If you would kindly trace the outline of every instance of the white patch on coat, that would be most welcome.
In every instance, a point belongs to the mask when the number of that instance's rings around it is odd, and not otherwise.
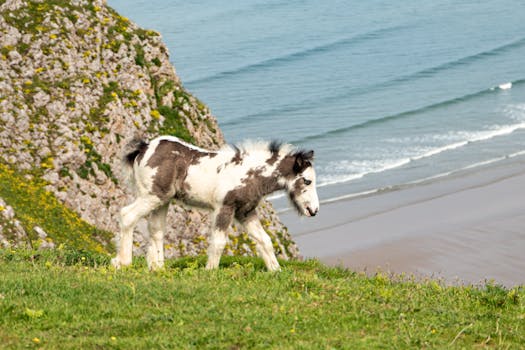
[[[300,174],[291,178],[291,168],[287,174],[282,174],[276,171],[285,157],[294,155],[295,149],[289,145],[282,145],[277,156],[270,151],[268,142],[247,142],[238,147],[226,146],[216,152],[203,149],[187,143],[173,136],[161,136],[151,141],[145,153],[139,154],[140,160],[135,159],[133,166],[133,174],[137,191],[137,197],[135,201],[121,210],[121,223],[120,244],[117,256],[111,261],[114,266],[118,267],[131,264],[133,229],[140,218],[145,217],[154,212],[149,226],[151,239],[147,259],[149,268],[155,269],[163,267],[162,238],[165,233],[165,219],[169,198],[164,198],[153,194],[154,181],[159,167],[151,168],[148,164],[162,140],[180,144],[192,150],[202,153],[202,157],[197,156],[190,160],[182,187],[175,190],[181,191],[184,202],[197,203],[210,206],[214,212],[214,222],[211,233],[210,241],[208,268],[216,268],[226,240],[226,230],[217,224],[217,220],[228,223],[232,218],[224,215],[235,215],[235,210],[240,210],[236,201],[244,201],[243,196],[234,199],[236,204],[225,204],[226,196],[230,193],[235,195],[237,189],[243,190],[247,182],[255,175],[274,179],[279,186],[273,186],[263,191],[277,190],[286,187],[290,192],[297,182],[306,179],[312,182],[303,188],[301,193],[294,193],[296,203],[304,215],[311,216],[318,212],[319,203],[315,187],[315,171],[311,165]],[[279,269],[279,264],[276,258],[271,241],[256,216],[247,214],[253,213],[254,207],[247,212],[243,212],[240,220],[256,243],[257,249],[269,270],[274,271]],[[255,203],[262,198],[246,198],[246,204]]]

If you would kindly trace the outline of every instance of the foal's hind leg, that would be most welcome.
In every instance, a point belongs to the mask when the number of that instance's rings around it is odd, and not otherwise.
[[[117,267],[130,265],[132,260],[133,231],[138,221],[143,217],[147,215],[162,204],[161,200],[157,197],[148,195],[139,197],[131,204],[123,208],[120,213],[120,220],[121,228],[119,246],[117,256],[111,260],[113,266]]]
[[[241,222],[247,231],[250,237],[254,240],[256,244],[256,248],[259,254],[265,263],[266,266],[269,271],[276,271],[280,270],[280,266],[275,255],[273,246],[272,242],[270,238],[262,226],[257,216],[256,215],[252,215],[247,218],[241,220]]]
[[[150,236],[149,239],[149,245],[147,253],[147,261],[149,269],[153,270],[164,267],[164,252],[163,241],[166,230],[166,219],[169,203],[166,203],[152,212],[149,219],[148,226]]]

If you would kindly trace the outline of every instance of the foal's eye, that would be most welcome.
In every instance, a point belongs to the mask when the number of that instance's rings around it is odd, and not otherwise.
[[[309,185],[313,182],[311,180],[305,179],[304,178],[304,183],[305,185]]]

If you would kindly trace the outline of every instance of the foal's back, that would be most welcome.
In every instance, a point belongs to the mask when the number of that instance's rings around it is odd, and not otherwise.
[[[185,199],[193,188],[188,181],[188,173],[190,168],[195,167],[202,162],[207,163],[210,167],[209,161],[217,156],[218,153],[205,150],[187,143],[175,137],[169,136],[162,136],[152,140],[148,145],[137,157],[134,166],[135,179],[137,187],[139,193],[151,193],[164,200],[168,200],[174,198]],[[206,182],[209,178],[201,177],[201,182]],[[196,184],[192,181],[194,188]]]

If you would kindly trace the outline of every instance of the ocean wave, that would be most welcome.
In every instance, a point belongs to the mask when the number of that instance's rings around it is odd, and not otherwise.
[[[415,109],[395,114],[368,120],[363,122],[338,129],[328,131],[324,133],[313,135],[294,141],[295,142],[302,142],[319,139],[325,136],[329,136],[347,132],[356,129],[360,129],[371,125],[378,124],[389,121],[409,117],[424,112],[466,101],[493,93],[497,93],[501,90],[500,85],[510,84],[512,87],[525,84],[525,79],[518,79],[513,81],[495,86],[458,97],[442,101]],[[308,110],[313,107],[327,102],[326,99],[317,100],[313,103],[309,100],[282,107],[274,108],[256,113],[250,114],[221,123],[221,126],[233,126],[242,124],[250,120],[266,119],[273,116],[277,117],[285,113],[298,112],[304,110]],[[397,83],[404,81],[404,78],[399,78],[390,81],[372,86],[354,88],[352,94],[341,94],[328,97],[328,99],[335,101],[357,95],[362,94],[369,93],[371,89],[383,88],[393,86]]]
[[[350,172],[358,168],[350,161],[348,169],[350,173],[338,175],[328,175],[320,176],[318,187],[322,187],[344,183],[359,179],[371,174],[375,174],[394,169],[404,166],[412,162],[431,157],[444,152],[460,148],[472,143],[489,140],[493,138],[510,134],[521,129],[525,129],[525,122],[520,123],[500,126],[495,126],[488,130],[472,132],[467,132],[457,133],[457,135],[462,135],[464,139],[440,147],[422,148],[419,154],[409,157],[404,157],[399,159],[378,161],[374,164],[368,165],[359,172]],[[519,155],[522,154],[510,155],[508,157]]]
[[[360,172],[341,175],[325,175],[319,177],[319,183],[316,187],[321,188],[326,186],[349,182],[355,180],[360,179],[368,175],[378,173],[397,168],[410,163],[411,159],[409,158],[403,158],[403,159],[379,161],[369,167],[364,169]]]
[[[315,101],[316,106],[325,104],[329,104],[337,101],[379,90],[390,88],[400,84],[413,81],[418,79],[430,77],[447,70],[470,64],[489,57],[494,57],[525,45],[525,38],[521,38],[503,45],[471,55],[466,56],[437,65],[433,67],[427,68],[389,80],[366,86],[354,87],[350,87],[349,90],[339,94],[335,94]],[[292,106],[287,106],[259,112],[254,114],[246,115],[224,123],[224,126],[237,125],[248,120],[255,120],[285,113],[311,109],[313,105],[310,99],[296,103]],[[506,88],[525,83],[525,79],[518,80],[505,83],[471,94],[458,98],[460,101],[466,97],[474,97],[478,94],[493,91],[498,89],[503,90]],[[396,30],[399,27],[391,27]],[[271,63],[272,59],[267,62]],[[455,98],[450,101],[455,101]],[[378,32],[383,30],[381,28]]]
[[[406,28],[406,25],[400,25],[382,28],[368,32],[344,38],[302,50],[290,53],[258,62],[235,68],[229,70],[225,70],[218,73],[188,81],[184,84],[192,88],[200,84],[208,83],[233,76],[237,76],[241,74],[252,73],[258,70],[277,67],[276,66],[305,59],[318,54],[336,50],[352,45],[358,44],[368,40],[378,38],[386,34],[397,30]]]
[[[433,104],[407,111],[374,119],[372,119],[359,123],[336,129],[334,129],[321,133],[307,136],[303,138],[291,141],[293,143],[302,143],[327,137],[335,136],[355,130],[361,129],[375,125],[415,116],[427,112],[455,104],[464,102],[496,92],[495,88],[489,88],[465,95]],[[525,78],[512,82],[513,85],[519,85],[525,83]]]
[[[504,111],[505,114],[509,117],[517,121],[525,121],[525,103],[521,103],[519,104],[512,104],[505,106]]]
[[[521,156],[525,156],[525,149],[505,156],[498,157],[483,161],[471,164],[461,168],[447,172],[442,173],[419,179],[394,186],[392,186],[381,188],[375,188],[370,190],[342,195],[321,200],[320,203],[323,204],[370,195],[382,192],[391,191],[425,183],[447,177],[461,172],[478,168],[516,157]]]
[[[479,61],[488,57],[494,57],[525,45],[525,38],[521,38],[503,45],[487,50],[479,52],[478,53],[466,56],[432,67],[394,79],[386,83],[387,84],[398,83],[431,76],[447,70],[466,65]]]

